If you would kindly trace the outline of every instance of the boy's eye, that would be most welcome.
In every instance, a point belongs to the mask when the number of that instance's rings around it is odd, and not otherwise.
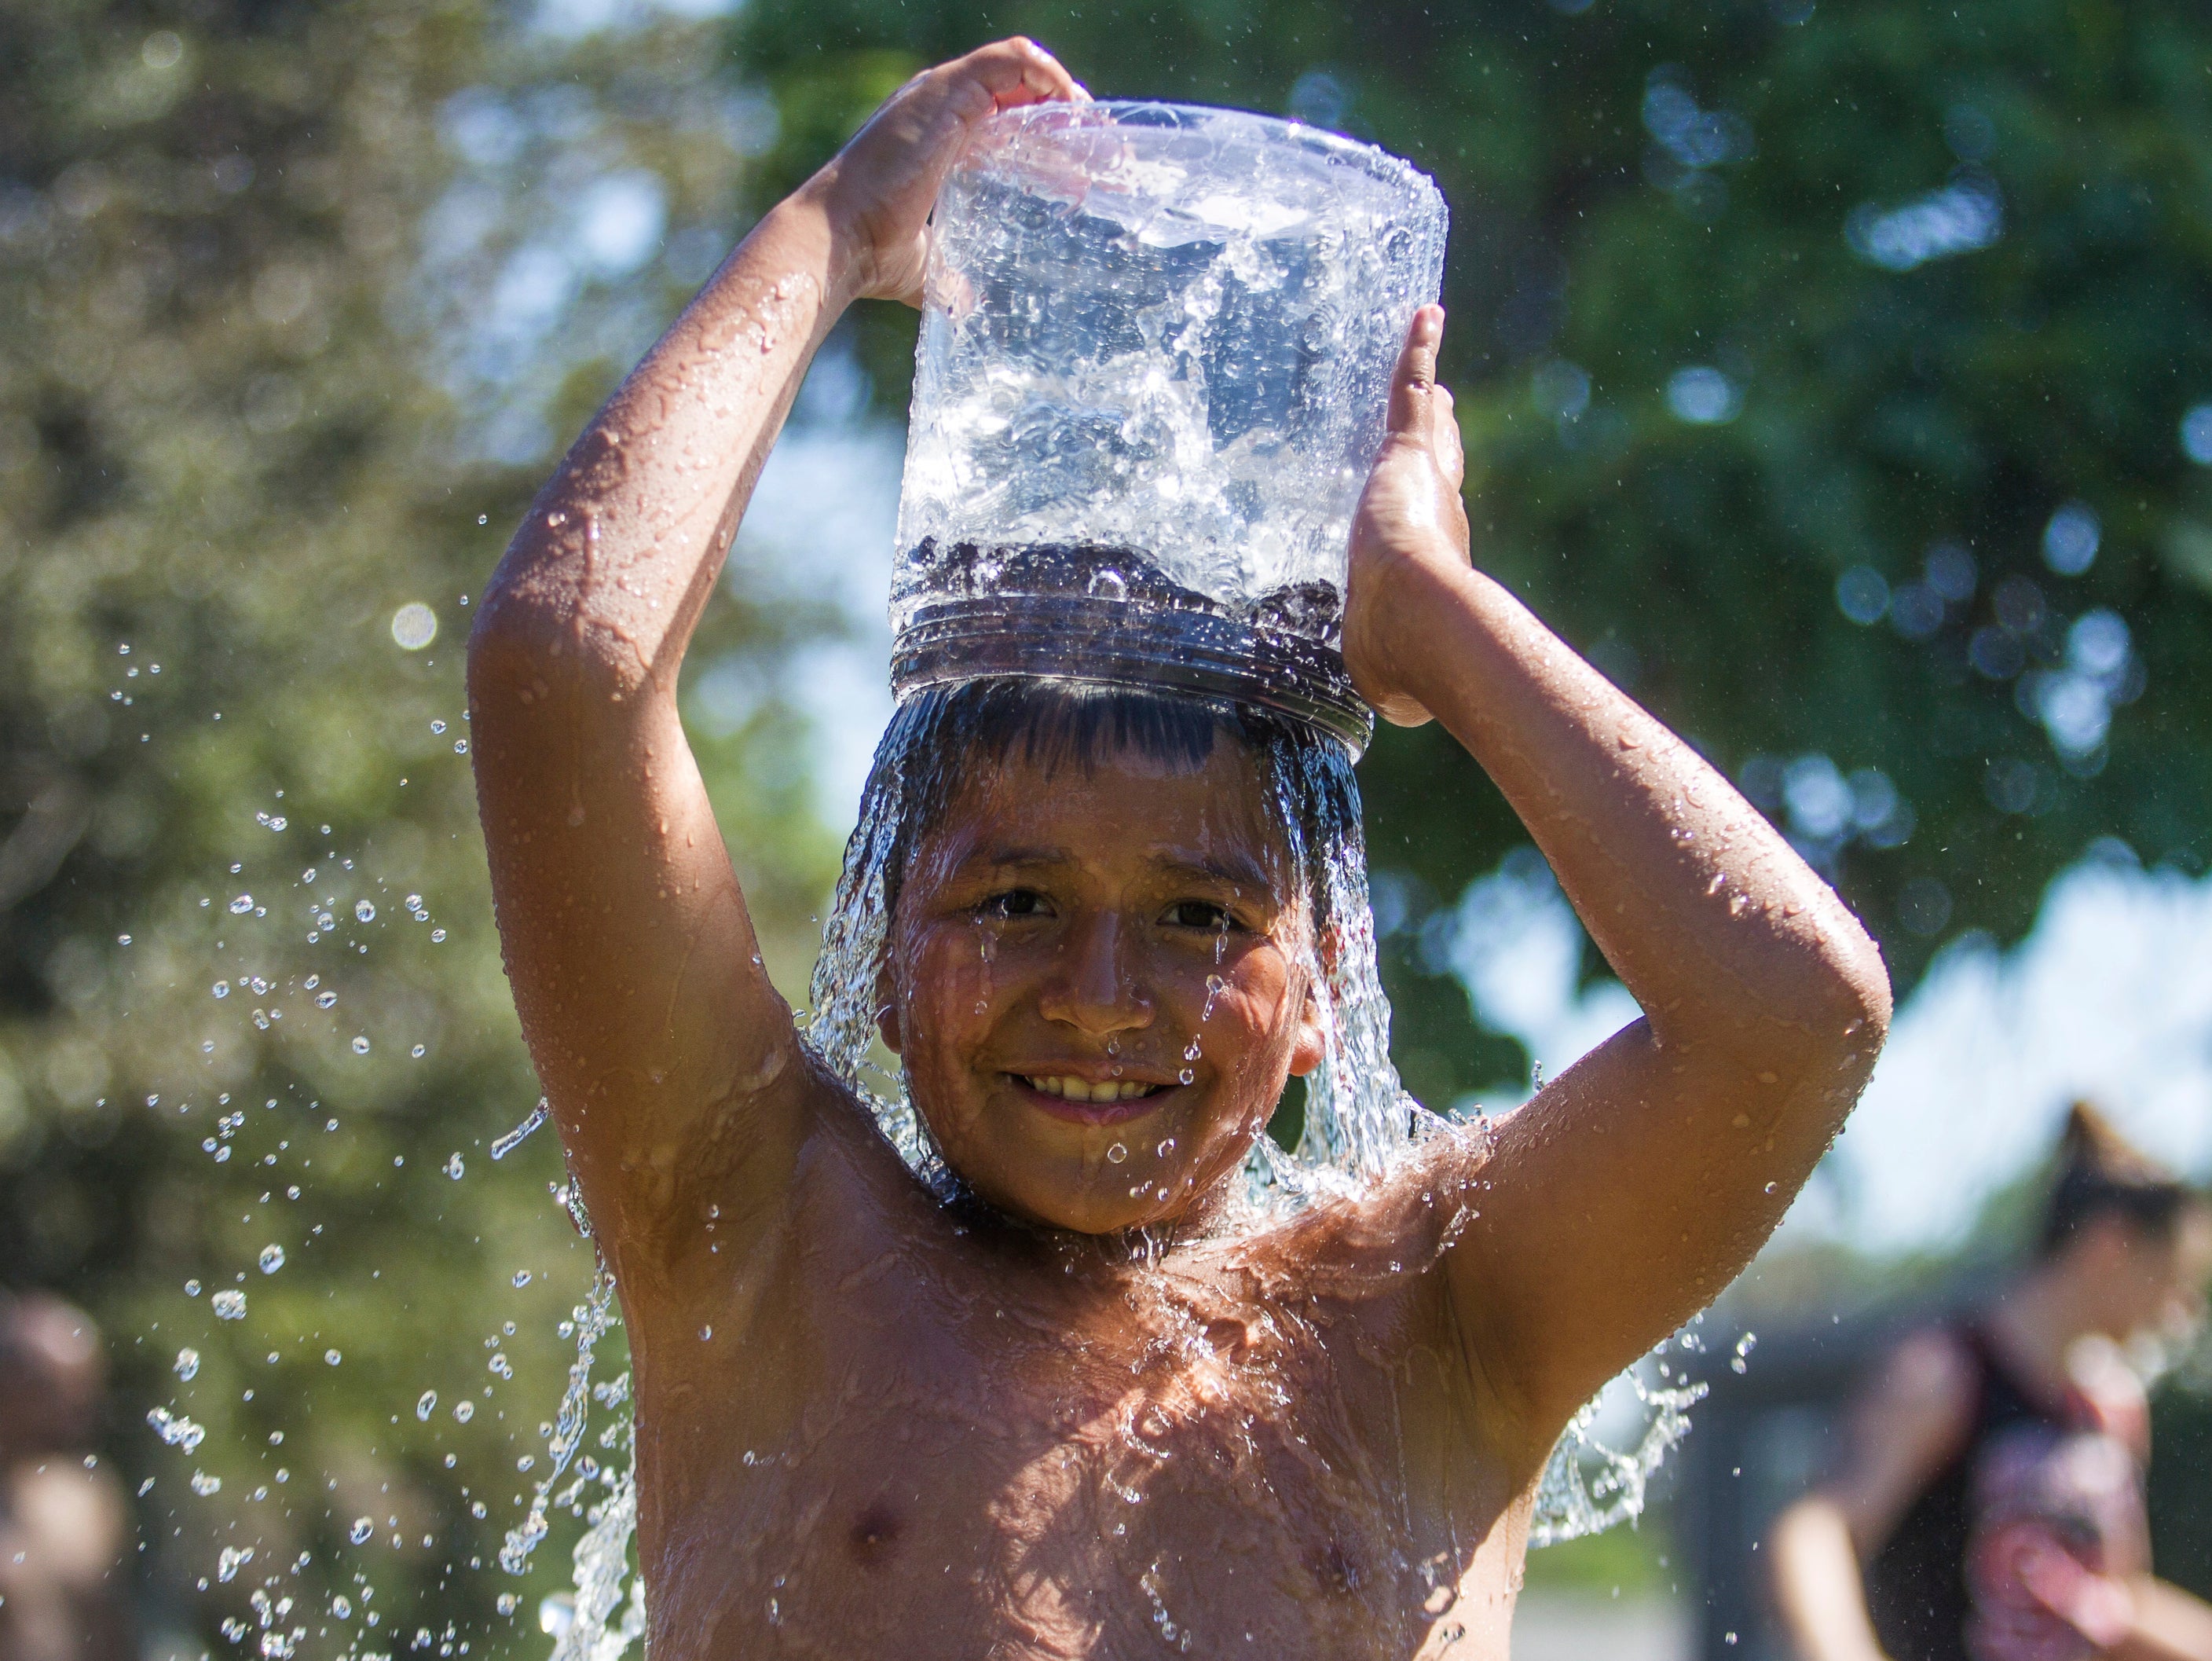
[[[1176,903],[1168,909],[1164,920],[1170,927],[1218,931],[1224,930],[1232,925],[1233,920],[1225,908],[1215,903],[1200,900],[1186,900]]]
[[[995,895],[986,900],[979,910],[985,917],[995,920],[1004,920],[1042,916],[1046,910],[1046,904],[1042,896],[1034,891],[1018,889]]]

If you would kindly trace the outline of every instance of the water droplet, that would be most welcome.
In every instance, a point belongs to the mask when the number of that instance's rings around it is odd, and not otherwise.
[[[459,1180],[464,1177],[465,1169],[463,1156],[457,1151],[451,1153],[442,1167],[445,1174],[451,1179]]]
[[[453,1415],[457,1422],[465,1424],[472,1419],[475,1409],[473,1402],[465,1399],[457,1402],[453,1409]]]
[[[427,1421],[436,1407],[438,1398],[434,1390],[426,1390],[419,1397],[416,1405],[416,1415],[419,1421]]]
[[[352,1038],[350,1048],[356,1055],[367,1055],[371,1048],[370,1042],[364,1034]]]
[[[174,1364],[174,1372],[180,1379],[189,1381],[196,1376],[200,1364],[200,1355],[195,1348],[185,1347],[179,1350]]]
[[[236,1320],[244,1318],[246,1309],[246,1299],[244,1293],[234,1288],[227,1288],[213,1293],[211,1305],[217,1318],[224,1320]]]
[[[1189,1068],[1186,1068],[1180,1070],[1178,1074],[1179,1083],[1184,1086],[1190,1086],[1194,1080],[1194,1070]]]
[[[429,724],[429,729],[434,734],[442,734],[447,729],[447,723],[441,719],[433,719]]]
[[[318,1007],[326,1009],[332,1007],[337,1000],[334,990],[326,989],[318,994],[314,1001]]]
[[[356,902],[354,910],[357,920],[364,923],[373,921],[377,915],[375,905],[366,898]]]
[[[323,1358],[327,1365],[334,1367],[339,1366],[343,1360],[342,1352],[334,1348],[326,1349]]]
[[[1156,1157],[1165,1159],[1176,1147],[1175,1138],[1170,1137],[1160,1141],[1156,1147]]]
[[[234,915],[244,915],[252,911],[255,904],[251,893],[241,893],[229,903],[228,910]]]
[[[187,1296],[197,1297],[202,1289],[201,1282],[196,1279],[189,1279],[184,1284],[184,1289]]]
[[[212,995],[218,1000],[225,998],[228,995],[231,989],[229,983],[226,980],[218,980],[211,986]]]
[[[713,1335],[713,1329],[711,1324],[702,1324],[699,1330],[699,1337],[702,1342],[707,1342],[711,1341]]]
[[[1127,1148],[1123,1143],[1116,1142],[1110,1145],[1105,1153],[1108,1162],[1119,1165],[1127,1159]]]
[[[528,1285],[532,1278],[531,1270],[518,1270],[513,1277],[513,1285],[518,1289]]]
[[[286,1260],[286,1255],[281,1244],[270,1244],[264,1247],[258,1255],[258,1262],[260,1271],[264,1275],[271,1275],[282,1269]]]
[[[513,1375],[512,1364],[503,1352],[495,1352],[488,1361],[488,1370],[502,1379],[510,1379]]]
[[[366,1543],[374,1534],[374,1526],[371,1518],[366,1516],[356,1518],[349,1530],[349,1538],[354,1544]]]

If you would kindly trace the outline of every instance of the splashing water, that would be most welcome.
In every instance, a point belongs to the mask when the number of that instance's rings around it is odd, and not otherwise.
[[[1562,1434],[1540,1480],[1528,1543],[1533,1549],[1600,1532],[1641,1515],[1650,1477],[1691,1427],[1687,1410],[1708,1393],[1703,1383],[1652,1386],[1634,1370],[1626,1374],[1639,1402],[1651,1415],[1635,1448],[1619,1451],[1598,1441],[1594,1433],[1600,1403],[1595,1399],[1579,1410]]]
[[[516,1126],[494,1141],[489,1150],[490,1158],[495,1162],[501,1159],[545,1122],[549,1105],[546,1098],[541,1096],[531,1112]]]
[[[537,1483],[524,1521],[507,1533],[499,1555],[500,1567],[512,1575],[526,1573],[530,1555],[550,1531],[549,1508],[581,1508],[586,1488],[596,1482],[606,1491],[585,1511],[588,1527],[573,1550],[573,1592],[562,1603],[562,1619],[546,1629],[556,1636],[551,1661],[616,1661],[642,1635],[646,1622],[645,1585],[629,1560],[636,1520],[634,1423],[629,1410],[629,1374],[593,1384],[591,1377],[597,1345],[616,1323],[615,1281],[602,1264],[596,1273],[587,1300],[571,1311],[578,1347],[556,1421],[550,1429],[546,1473]],[[595,1402],[611,1415],[597,1439],[610,1457],[604,1464],[588,1457],[576,1462]],[[578,1474],[567,1488],[555,1491],[574,1461]],[[574,1198],[568,1202],[581,1229],[590,1232]]]
[[[1315,924],[1301,952],[1323,1021],[1325,1056],[1308,1081],[1305,1128],[1296,1155],[1285,1155],[1267,1137],[1258,1138],[1247,1163],[1246,1196],[1261,1219],[1285,1216],[1320,1198],[1354,1193],[1389,1171],[1406,1151],[1445,1124],[1405,1093],[1389,1057],[1389,1008],[1377,972],[1357,789],[1348,754],[1333,740],[1271,745],[1265,752],[1268,792],[1289,836],[1292,871],[1311,896]],[[908,1165],[941,1198],[951,1198],[958,1185],[908,1098],[903,1080],[872,1063],[875,993],[888,940],[890,894],[922,786],[944,763],[945,736],[935,721],[895,719],[877,754],[876,774],[851,842],[811,986],[815,1013],[805,1036],[817,1053],[869,1105],[881,1130]]]
[[[1304,961],[1324,1032],[1324,1056],[1307,1081],[1305,1124],[1295,1153],[1285,1154],[1268,1135],[1257,1137],[1246,1160],[1243,1227],[1281,1219],[1322,1200],[1355,1196],[1389,1172],[1417,1145],[1451,1126],[1405,1092],[1389,1057],[1390,1005],[1380,983],[1358,789],[1349,755],[1333,741],[1270,745],[1265,757],[1275,822],[1287,828],[1293,871],[1310,895],[1313,922]],[[902,1078],[880,1069],[870,1058],[880,966],[887,946],[891,890],[915,805],[940,759],[943,735],[931,723],[894,720],[878,751],[876,770],[851,839],[811,988],[815,1012],[806,1039],[871,1109],[881,1130],[908,1165],[941,1200],[952,1198],[959,1186],[909,1099]],[[1687,1411],[1703,1388],[1655,1388],[1628,1374],[1650,1420],[1635,1449],[1620,1453],[1595,1439],[1596,1402],[1587,1406],[1564,1431],[1540,1483],[1531,1544],[1551,1544],[1602,1530],[1641,1514],[1650,1475],[1688,1428]]]
[[[1405,1092],[1389,1056],[1390,1005],[1380,984],[1357,786],[1348,753],[1334,741],[1270,745],[1264,756],[1275,822],[1288,827],[1292,871],[1310,897],[1313,925],[1301,950],[1324,1032],[1324,1056],[1308,1081],[1304,1128],[1295,1153],[1260,1135],[1249,1155],[1237,1226],[1259,1226],[1328,1199],[1356,1195],[1393,1170],[1415,1146],[1452,1128]],[[943,757],[943,733],[930,722],[895,719],[877,753],[876,771],[851,840],[814,976],[807,1042],[860,1096],[902,1159],[940,1200],[954,1198],[960,1186],[912,1104],[902,1079],[872,1062],[875,993],[888,940],[890,894],[921,790]],[[644,1632],[646,1585],[629,1558],[637,1512],[629,1375],[592,1385],[594,1348],[617,1320],[614,1280],[600,1267],[587,1300],[573,1312],[578,1348],[549,1444],[549,1468],[498,1555],[501,1568],[519,1575],[549,1530],[549,1508],[571,1506],[595,1477],[605,1488],[574,1553],[574,1588],[546,1628],[555,1640],[550,1661],[617,1661]],[[1632,1371],[1626,1377],[1650,1420],[1634,1448],[1620,1452],[1595,1439],[1598,1402],[1588,1404],[1565,1430],[1540,1482],[1529,1543],[1544,1546],[1599,1531],[1641,1514],[1650,1476],[1688,1427],[1687,1409],[1705,1394],[1703,1385],[1650,1384]],[[582,1461],[580,1475],[556,1494],[582,1440],[593,1401],[614,1411],[599,1440],[623,1465]],[[498,1159],[545,1120],[543,1099],[525,1121],[492,1146]],[[585,1237],[592,1232],[572,1182],[560,1195]],[[1155,1599],[1161,1637],[1173,1647],[1188,1640]]]

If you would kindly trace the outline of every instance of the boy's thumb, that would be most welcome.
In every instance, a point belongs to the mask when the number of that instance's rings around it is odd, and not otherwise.
[[[1425,434],[1431,415],[1431,394],[1436,384],[1437,356],[1444,316],[1442,306],[1432,304],[1420,307],[1413,317],[1394,374],[1388,417],[1388,429],[1393,433]]]

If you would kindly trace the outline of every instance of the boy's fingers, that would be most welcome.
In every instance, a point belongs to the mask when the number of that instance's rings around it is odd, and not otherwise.
[[[1463,486],[1465,476],[1465,457],[1462,436],[1455,417],[1455,400],[1449,388],[1437,385],[1432,395],[1432,446],[1439,469],[1455,492]]]
[[[958,61],[959,66],[979,78],[1000,109],[1050,100],[1082,101],[1089,96],[1051,54],[1025,37],[1014,37],[979,48]]]
[[[1441,306],[1431,305],[1419,308],[1414,316],[1394,374],[1388,415],[1389,432],[1426,438],[1431,417],[1431,394],[1435,386],[1437,359],[1444,315]]]

